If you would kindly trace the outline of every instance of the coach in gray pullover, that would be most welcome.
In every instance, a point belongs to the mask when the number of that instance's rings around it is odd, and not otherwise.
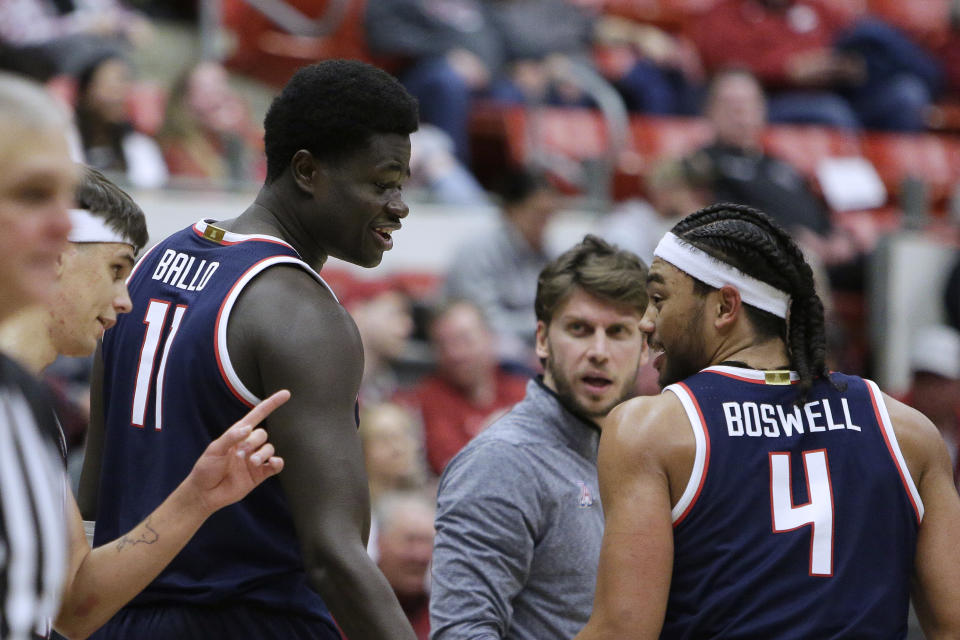
[[[528,382],[525,399],[466,446],[445,468],[439,487],[430,611],[432,640],[559,640],[572,638],[586,623],[591,612],[603,526],[603,516],[598,490],[596,462],[600,431],[597,421],[633,392],[638,368],[646,352],[638,324],[646,305],[645,268],[638,258],[589,235],[585,240],[549,264],[539,276],[537,295],[537,352],[545,364],[544,378]]]

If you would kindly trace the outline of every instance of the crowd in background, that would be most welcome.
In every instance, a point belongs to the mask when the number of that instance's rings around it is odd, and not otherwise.
[[[535,277],[550,258],[543,237],[570,189],[544,166],[489,166],[471,142],[477,108],[529,106],[597,109],[597,81],[614,90],[631,113],[694,118],[710,131],[699,147],[679,156],[648,159],[633,196],[602,210],[597,232],[650,262],[655,242],[678,218],[712,201],[728,201],[757,206],[791,230],[809,257],[829,314],[835,293],[864,294],[867,262],[885,226],[861,217],[854,224],[838,215],[811,174],[767,149],[764,136],[770,123],[815,124],[854,131],[923,132],[938,124],[933,116],[960,98],[960,2],[953,2],[937,39],[924,39],[876,15],[839,10],[835,3],[806,0],[719,0],[681,25],[641,21],[624,9],[629,3],[594,0],[371,0],[350,14],[359,52],[392,71],[419,100],[423,128],[413,137],[412,183],[422,197],[453,206],[497,203],[502,214],[488,236],[471,238],[428,297],[407,290],[400,281],[343,278],[330,282],[357,323],[365,348],[360,427],[374,504],[374,530],[369,547],[421,636],[426,638],[434,486],[446,463],[472,438],[524,396],[525,381],[541,369],[533,350]],[[76,157],[135,188],[192,187],[238,188],[262,182],[265,176],[262,136],[253,108],[233,86],[232,77],[249,74],[257,47],[239,30],[237,48],[225,61],[199,60],[180,72],[169,86],[145,94],[154,111],[143,113],[144,87],[130,53],[157,38],[152,20],[169,18],[197,27],[193,3],[121,2],[114,0],[4,0],[0,5],[0,66],[42,81],[74,113]],[[912,384],[904,399],[928,415],[942,431],[957,464],[960,413],[960,254],[942,297],[948,325],[918,329],[911,357]],[[85,364],[65,362],[51,378],[63,398],[63,421],[73,447],[83,443]],[[844,370],[870,376],[870,356],[840,350]],[[830,341],[841,346],[856,342],[857,327],[834,321]],[[259,73],[275,73],[273,87],[287,80],[266,52]],[[292,3],[307,15],[320,15],[326,2]],[[638,381],[639,393],[657,393],[649,371]],[[237,0],[224,18],[251,10]]]

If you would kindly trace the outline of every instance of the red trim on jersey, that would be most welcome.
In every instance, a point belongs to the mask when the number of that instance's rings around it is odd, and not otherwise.
[[[882,435],[888,451],[897,470],[909,501],[916,515],[918,524],[921,522],[921,518],[919,508],[914,499],[908,483],[904,475],[904,470],[899,463],[888,436],[877,401],[872,388],[868,383],[867,388],[879,429]]]
[[[254,405],[244,398],[234,387],[229,380],[224,370],[219,348],[219,328],[224,307],[243,278],[251,271],[255,269],[262,263],[269,260],[275,259],[278,256],[267,256],[251,266],[242,274],[237,279],[224,298],[218,311],[213,335],[216,361],[223,381],[236,398],[248,407],[252,408]]]
[[[230,246],[250,241],[256,241],[277,244],[292,249],[292,246],[282,240],[276,239],[271,239],[263,237],[251,237],[240,240],[232,241],[225,240],[215,241],[218,244],[226,246]],[[203,238],[208,240],[202,231],[197,228],[197,222],[192,227],[192,228],[196,234]]]
[[[681,515],[673,523],[674,528],[680,525],[689,514],[697,502],[706,480],[710,457],[710,437],[702,411],[696,398],[688,386],[682,382],[676,383],[684,389],[697,411],[699,419],[699,425],[697,425],[703,433],[705,445],[705,452],[702,470],[699,483],[695,494],[690,503]]]

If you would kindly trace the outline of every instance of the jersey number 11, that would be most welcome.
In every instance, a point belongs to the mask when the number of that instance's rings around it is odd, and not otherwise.
[[[156,357],[167,322],[168,313],[171,303],[163,300],[151,299],[143,321],[146,327],[143,343],[141,348],[136,377],[136,384],[133,401],[131,423],[137,427],[143,429],[151,388],[155,387],[155,415],[154,428],[158,430],[162,429],[162,407],[164,379],[169,352],[186,310],[187,305],[177,305],[174,310],[168,333],[163,345],[159,366],[154,373]]]

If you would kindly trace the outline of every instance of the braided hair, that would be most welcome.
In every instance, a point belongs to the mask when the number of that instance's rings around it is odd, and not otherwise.
[[[765,213],[745,205],[725,203],[718,203],[704,208],[687,216],[673,227],[672,232],[684,241],[743,272],[791,295],[788,317],[789,321],[748,304],[743,307],[760,337],[780,337],[787,345],[791,368],[800,375],[799,388],[800,402],[804,401],[815,379],[822,377],[829,380],[829,372],[826,366],[826,337],[823,305],[815,291],[812,271],[794,240]],[[705,293],[713,288],[695,279],[697,293]]]

